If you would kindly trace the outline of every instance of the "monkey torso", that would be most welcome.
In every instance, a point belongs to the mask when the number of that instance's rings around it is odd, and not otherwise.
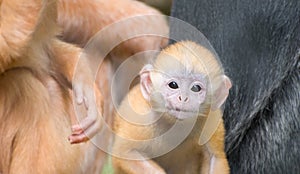
[[[152,160],[156,161],[167,173],[176,174],[182,174],[186,173],[193,174],[199,174],[200,171],[208,170],[208,165],[203,165],[203,163],[209,164],[209,157],[210,155],[206,146],[206,145],[198,145],[200,134],[206,120],[205,118],[198,117],[197,121],[191,131],[187,136],[181,143],[169,152]],[[163,145],[168,142],[162,142]]]

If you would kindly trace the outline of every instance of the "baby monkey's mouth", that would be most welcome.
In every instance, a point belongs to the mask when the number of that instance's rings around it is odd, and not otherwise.
[[[199,113],[197,111],[193,110],[182,109],[177,107],[173,108],[169,107],[165,108],[170,111],[182,112],[187,113],[196,113],[194,114]]]
[[[181,108],[176,107],[174,108],[165,108],[167,109],[169,114],[173,116],[177,119],[180,120],[185,120],[183,119],[194,117],[198,115],[198,112],[194,110],[181,109]]]

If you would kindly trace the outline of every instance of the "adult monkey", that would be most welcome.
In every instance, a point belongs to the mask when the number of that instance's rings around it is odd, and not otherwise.
[[[226,149],[232,174],[249,173],[298,173],[300,169],[299,163],[300,157],[300,141],[299,137],[300,131],[300,59],[300,31],[300,0],[281,0],[265,1],[255,0],[251,1],[243,0],[231,0],[227,1],[217,0],[180,0],[174,0],[171,15],[193,25],[203,33],[213,45],[234,85],[225,106],[224,118],[226,131]],[[181,36],[182,40],[186,39],[180,27],[171,22],[171,38],[177,35]]]
[[[26,174],[43,173],[89,173],[90,167],[84,158],[94,158],[88,155],[90,150],[89,143],[77,145],[70,145],[70,143],[77,143],[85,141],[95,135],[101,126],[101,120],[98,115],[93,93],[93,81],[87,62],[76,65],[79,57],[83,56],[82,50],[74,46],[60,41],[55,37],[57,33],[56,20],[56,1],[36,0],[27,1],[13,0],[0,0],[0,51],[0,142],[0,173],[5,174],[22,173]],[[71,128],[74,114],[70,92],[72,82],[74,85],[75,99],[87,112],[87,117],[80,121],[80,125],[75,125]],[[73,79],[75,66],[79,76]]]

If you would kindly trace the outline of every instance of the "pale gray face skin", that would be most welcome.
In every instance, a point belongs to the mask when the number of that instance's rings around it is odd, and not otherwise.
[[[201,74],[193,74],[191,75],[173,76],[162,75],[163,80],[161,82],[160,92],[164,100],[164,106],[169,114],[179,119],[182,119],[198,115],[199,109],[201,104],[205,101],[207,88],[205,80]]]
[[[146,65],[143,69],[140,74],[141,79],[140,84],[142,93],[145,99],[152,102],[152,109],[156,111],[162,112],[166,112],[170,115],[178,119],[183,119],[199,115],[199,108],[205,101],[207,93],[207,82],[204,74],[199,74],[191,73],[183,74],[153,71],[153,67],[150,65]]]

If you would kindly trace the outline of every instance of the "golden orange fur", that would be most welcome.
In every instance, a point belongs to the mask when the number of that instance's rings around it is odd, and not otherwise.
[[[77,145],[71,145],[67,138],[71,133],[72,118],[74,121],[74,116],[70,86],[73,75],[74,67],[81,53],[81,49],[75,47],[57,40],[55,36],[57,33],[56,21],[57,11],[56,1],[52,0],[47,1],[33,0],[29,1],[9,0],[2,0],[0,3],[0,17],[1,21],[0,36],[0,127],[0,173],[5,174],[17,174],[22,173],[26,174],[43,173],[86,173],[89,164],[84,163],[84,159],[91,148],[89,143]],[[88,71],[80,67],[86,68],[86,65],[79,65],[79,70],[86,79],[89,79]],[[99,108],[101,113],[101,95],[99,95]],[[88,80],[85,80],[90,85],[94,84]]]
[[[85,47],[88,41],[100,31],[111,24],[130,17],[148,15],[161,15],[161,13],[153,8],[148,6],[143,3],[132,0],[114,0],[110,1],[102,0],[78,0],[74,1],[66,0],[58,0],[58,16],[57,21],[62,30],[59,38],[67,42],[75,44],[81,47]],[[168,38],[166,38],[155,36],[144,36],[131,39],[123,42],[114,48],[104,60],[99,70],[96,80],[97,85],[101,92],[105,100],[103,113],[106,123],[111,126],[113,121],[114,104],[112,104],[111,93],[111,80],[117,68],[124,60],[138,52],[150,50],[159,50],[167,45]],[[105,36],[108,41],[113,41],[125,35],[129,34],[133,31],[145,31],[143,30],[154,31],[163,35],[168,35],[168,25],[166,20],[163,16],[156,18],[145,18],[144,20],[132,21],[124,26],[111,29],[109,31]],[[102,152],[103,156],[99,155],[94,163],[97,168],[101,168],[106,154]],[[111,138],[108,133],[102,132],[103,137],[106,137],[107,146],[110,146]],[[124,85],[120,82],[118,91],[112,91],[122,94],[123,92]],[[114,42],[106,42],[96,46],[100,48]]]
[[[60,0],[57,7],[55,1],[47,1],[33,0],[29,1],[9,0],[0,0],[0,20],[1,24],[0,33],[0,94],[1,98],[0,111],[0,173],[4,174],[9,173],[97,173],[101,170],[104,153],[90,143],[71,146],[67,140],[67,136],[71,134],[71,124],[77,122],[74,115],[71,92],[69,88],[71,84],[75,66],[81,53],[80,49],[60,41],[54,37],[58,32],[56,25],[56,18],[63,31],[61,37],[66,41],[82,46],[99,30],[120,19],[136,15],[151,14],[160,14],[159,12],[139,2],[126,0],[117,2],[93,1],[80,0],[76,1]],[[105,119],[111,124],[111,114],[113,110],[110,100],[110,78],[113,70],[111,63],[118,64],[129,56],[139,51],[151,49],[158,49],[165,46],[167,39],[149,36],[129,40],[118,46],[104,63],[97,79],[97,83],[107,100],[104,107]],[[132,28],[139,28],[152,27],[164,33],[168,32],[167,22],[163,19],[155,21],[147,21],[132,24]],[[78,67],[83,76],[84,82],[92,85],[88,78],[84,78],[88,72],[86,63]],[[102,96],[97,92],[98,106],[101,112]],[[122,11],[119,6],[128,8]]]
[[[222,119],[222,112],[219,105],[217,109],[211,111],[210,106],[214,104],[209,99],[214,97],[218,90],[226,92],[220,93],[221,105],[224,101],[223,98],[226,99],[228,94],[226,94],[232,85],[226,75],[223,81],[228,82],[229,86],[224,83],[211,84],[219,86],[212,93],[208,93],[204,102],[200,105],[210,105],[207,107],[196,106],[201,108],[195,120],[195,124],[185,139],[171,151],[158,157],[152,159],[148,159],[152,153],[158,150],[163,149],[169,145],[167,138],[156,139],[155,144],[147,144],[125,141],[117,137],[113,147],[113,154],[117,155],[113,160],[114,169],[116,173],[136,174],[143,173],[153,173],[164,174],[168,173],[179,174],[185,173],[196,174],[210,174],[229,173],[229,167],[224,150],[224,127]],[[176,121],[183,125],[189,122],[190,118],[178,120],[167,112],[156,112],[153,101],[162,99],[151,93],[151,100],[144,97],[145,95],[142,91],[143,79],[141,76],[141,83],[132,89],[123,100],[119,109],[115,116],[114,129],[117,135],[127,140],[151,140],[162,135],[173,126]],[[164,49],[158,56],[154,63],[154,68],[141,73],[150,73],[148,81],[151,81],[150,89],[154,91],[164,91],[162,85],[156,85],[154,81],[164,81],[163,77],[152,75],[153,74],[165,73],[171,79],[177,77],[177,74],[186,78],[191,78],[198,73],[204,75],[213,75],[209,78],[215,78],[222,75],[222,70],[215,57],[206,49],[192,42],[179,42]],[[201,136],[201,132],[210,132],[204,129],[216,130],[211,134],[204,134],[209,137],[209,141],[202,145],[198,143]],[[119,154],[128,154],[135,157],[140,156],[140,160],[134,160],[119,158]],[[139,120],[147,120],[146,123],[152,123],[144,125],[132,123],[123,118],[132,118],[136,121]],[[221,119],[214,122],[208,122],[216,125],[206,126],[206,122],[212,118]],[[205,65],[208,71],[202,71]],[[167,56],[173,56],[173,59],[168,59]],[[216,81],[212,80],[208,83],[213,83]],[[182,127],[182,129],[187,129],[187,127]],[[178,62],[182,63],[179,66]],[[159,119],[156,118],[159,114]]]
[[[141,2],[133,0],[113,0],[109,1],[103,0],[81,0],[73,1],[59,0],[58,7],[58,23],[62,30],[61,39],[67,42],[75,44],[82,47],[86,46],[87,42],[100,31],[101,31],[112,24],[129,18],[145,16],[142,20],[131,20],[122,25],[122,24],[115,27],[111,27],[105,34],[106,42],[99,45],[99,49],[105,45],[112,45],[113,41],[117,40],[125,36],[141,32],[145,33],[149,32],[158,35],[156,36],[140,36],[124,41],[118,45],[111,51],[107,57],[111,62],[112,60],[113,71],[126,59],[136,53],[149,50],[159,50],[167,45],[168,39],[160,36],[168,36],[169,29],[166,18],[157,10]],[[156,15],[153,17],[146,17],[150,15]]]

